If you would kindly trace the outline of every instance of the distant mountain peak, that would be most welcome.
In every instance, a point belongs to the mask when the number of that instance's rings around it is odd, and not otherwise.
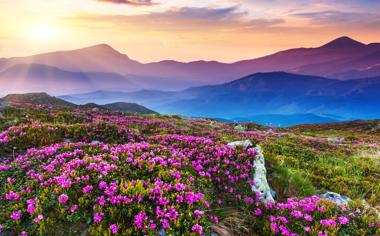
[[[326,44],[321,47],[322,48],[350,48],[366,46],[366,45],[349,37],[345,36],[344,36],[333,40]]]

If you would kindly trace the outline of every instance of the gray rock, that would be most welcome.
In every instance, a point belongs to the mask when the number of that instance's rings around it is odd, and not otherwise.
[[[233,128],[238,131],[245,131],[248,129],[240,124],[239,124]]]
[[[254,162],[255,173],[254,174],[254,184],[252,187],[252,191],[260,193],[259,198],[263,200],[264,200],[265,203],[270,202],[274,202],[275,193],[274,192],[270,187],[268,183],[266,175],[267,171],[265,165],[265,159],[261,148],[258,144],[254,149],[255,150],[257,154],[257,158]]]
[[[342,137],[328,137],[327,140],[329,142],[336,143],[340,143],[344,141],[344,138]]]
[[[228,145],[233,147],[242,146],[246,148],[249,147],[253,146],[253,145],[250,140],[246,140],[242,141],[236,141],[229,143],[228,144]]]
[[[318,195],[320,198],[329,200],[337,204],[338,205],[347,205],[348,203],[348,202],[352,201],[351,199],[346,196],[338,194],[339,193],[331,192],[328,192]]]
[[[267,180],[266,175],[267,171],[265,165],[265,159],[261,148],[258,144],[254,149],[257,154],[256,160],[254,162],[254,170],[255,168],[253,179],[255,184],[251,186],[252,190],[252,191],[260,193],[259,194],[259,198],[263,200],[264,200],[265,203],[270,202],[274,202],[275,193],[274,192],[270,187]],[[242,141],[237,141],[229,143],[228,145],[234,147],[238,146],[249,147],[253,146],[251,142],[249,140],[246,140]]]

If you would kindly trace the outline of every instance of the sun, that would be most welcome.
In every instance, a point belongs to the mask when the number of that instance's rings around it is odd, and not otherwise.
[[[36,25],[32,27],[29,34],[29,38],[34,41],[41,42],[47,42],[56,39],[58,36],[58,28],[54,27],[55,26],[44,24],[45,25],[41,24],[42,25]]]

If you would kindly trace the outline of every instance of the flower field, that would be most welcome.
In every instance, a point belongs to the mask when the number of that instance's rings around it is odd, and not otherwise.
[[[379,149],[378,135],[371,133],[374,139],[363,138],[339,143],[330,143],[321,135],[302,134],[285,129],[278,130],[253,124],[243,124],[238,128],[233,124],[222,123],[206,119],[189,120],[174,116],[136,116],[92,110],[71,110],[25,109],[8,108],[2,112],[0,139],[0,235],[214,235],[224,229],[226,235],[378,235],[380,219],[375,210],[380,201],[379,170],[378,159],[362,158],[358,160],[357,154],[364,150],[371,151]],[[253,178],[255,172],[254,163],[257,153],[250,148],[228,146],[229,141],[248,140],[263,147],[267,159],[269,183],[277,194],[275,202],[265,202],[259,198],[259,193],[252,192]],[[338,191],[354,199],[349,205],[337,205],[316,195],[323,190]],[[323,169],[324,165],[328,168],[338,167],[334,173]],[[365,199],[371,207],[362,204],[361,199]],[[355,171],[348,162],[355,163]],[[344,166],[340,165],[341,160],[347,161]]]

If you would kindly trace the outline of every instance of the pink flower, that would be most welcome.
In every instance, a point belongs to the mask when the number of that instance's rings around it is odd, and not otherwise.
[[[104,214],[105,213],[96,213],[94,217],[93,218],[94,222],[100,222],[101,221]]]
[[[198,224],[195,225],[190,229],[194,232],[196,232],[200,235],[204,234],[203,233],[203,227]]]
[[[34,205],[30,204],[27,206],[27,212],[31,214],[33,214],[35,212],[35,208]]]
[[[338,220],[341,225],[344,225],[348,223],[349,221],[349,219],[343,216],[339,217],[338,216]]]
[[[68,196],[65,194],[61,194],[58,198],[59,203],[66,203],[68,200]]]
[[[19,220],[21,217],[21,212],[22,214],[21,210],[19,210],[14,212],[9,216],[14,220]]]
[[[78,210],[78,205],[73,205],[70,209],[71,214],[72,213],[76,212],[77,208]]]
[[[326,234],[320,231],[318,234],[318,236],[328,236],[328,234]]]
[[[107,187],[107,183],[105,181],[101,181],[99,184],[99,189],[105,189]]]
[[[12,191],[10,191],[10,192],[6,194],[6,199],[9,200],[18,200],[20,199],[20,195]]]
[[[83,194],[84,193],[86,193],[90,192],[93,188],[93,186],[92,185],[88,185],[86,186],[82,189]]]
[[[262,214],[262,210],[259,208],[258,207],[255,211],[255,215],[258,216],[260,216]]]
[[[301,211],[292,211],[291,214],[293,216],[296,218],[300,218],[304,216],[303,215]]]
[[[36,223],[37,223],[44,218],[42,214],[39,215],[35,218],[32,220]]]
[[[111,226],[110,224],[110,229],[112,233],[113,234],[117,234],[119,228],[118,228],[117,224],[112,224]]]
[[[304,214],[305,221],[306,220],[310,222],[313,220],[312,216],[311,216],[308,214]]]
[[[305,226],[304,229],[305,232],[310,232],[310,230],[311,230],[309,226]]]

